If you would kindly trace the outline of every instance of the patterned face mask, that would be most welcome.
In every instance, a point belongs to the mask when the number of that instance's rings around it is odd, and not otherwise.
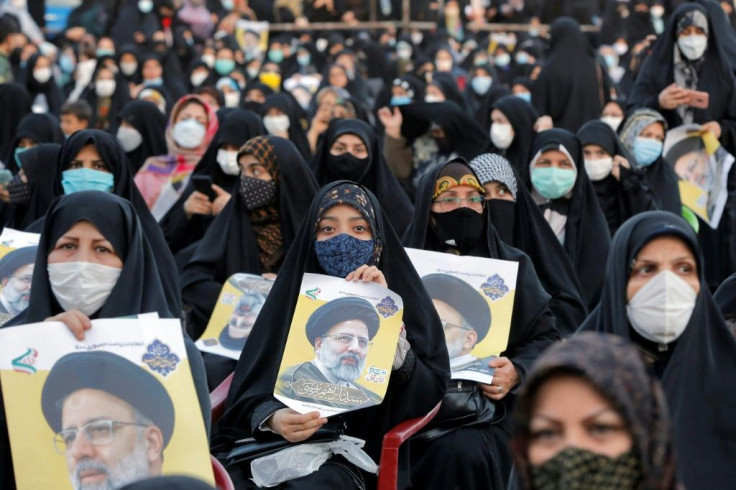
[[[370,261],[374,250],[374,241],[372,238],[368,240],[361,240],[345,233],[343,233],[325,240],[315,242],[315,251],[319,264],[326,273],[332,276],[344,278],[349,274]]]
[[[265,206],[271,203],[277,192],[277,188],[276,184],[273,180],[269,181],[265,181],[257,178],[241,175],[239,184],[238,191],[245,205],[246,210],[251,211]]]
[[[562,451],[546,462],[531,467],[533,486],[536,490],[581,490],[595,488],[601,490],[620,490],[636,488],[642,477],[642,472],[640,462],[634,451],[630,451],[616,458],[613,458],[579,448],[571,447]]]
[[[24,205],[30,202],[32,191],[31,184],[22,182],[20,179],[12,179],[14,180],[6,185],[9,196],[9,200],[10,204],[19,205]]]

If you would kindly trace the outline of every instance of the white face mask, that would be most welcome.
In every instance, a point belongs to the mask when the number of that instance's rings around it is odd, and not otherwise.
[[[198,147],[201,144],[206,132],[206,127],[194,119],[190,118],[176,123],[173,128],[172,135],[177,145],[183,148],[189,149]]]
[[[643,337],[659,344],[666,344],[674,341],[681,335],[687,326],[695,306],[697,294],[691,286],[673,272],[666,270],[659,273],[648,282],[632,297],[627,306],[627,315],[633,329]]]
[[[194,72],[190,77],[191,82],[194,87],[198,87],[208,78],[209,74],[208,72],[202,71],[197,71],[199,72]]]
[[[612,47],[613,47],[615,53],[620,57],[624,55],[628,52],[628,46],[627,44],[622,42],[623,43],[614,43]]]
[[[511,124],[493,123],[490,130],[490,137],[492,142],[496,148],[504,150],[510,147],[514,137],[514,132]]]
[[[87,262],[65,262],[51,264],[47,266],[50,284],[53,293],[62,308],[66,311],[77,309],[89,317],[95,313],[104,305],[112,290],[117,282],[122,270],[114,267]]]
[[[142,143],[143,138],[139,131],[134,128],[124,127],[120,127],[117,132],[116,137],[120,141],[121,145],[126,153],[128,153],[134,150],[139,147]]]
[[[239,106],[240,100],[240,92],[228,92],[224,94],[225,106],[233,108]]]
[[[600,120],[608,125],[615,131],[617,131],[620,125],[623,120],[623,117],[609,116],[604,116],[600,118]]]
[[[442,72],[449,72],[452,70],[452,66],[453,66],[452,60],[443,59],[441,60],[435,60],[435,64],[437,71]]]
[[[126,76],[130,76],[134,75],[138,67],[137,63],[133,62],[133,63],[128,62],[126,63],[120,63],[120,69],[122,73]]]
[[[47,82],[52,76],[52,72],[50,68],[38,68],[33,71],[33,77],[37,82],[42,84]]]
[[[607,177],[611,174],[613,167],[613,157],[608,157],[596,160],[585,160],[584,163],[586,172],[592,181],[600,181]]]
[[[224,173],[231,176],[238,175],[240,171],[240,168],[238,164],[237,157],[238,152],[221,149],[219,149],[217,155],[217,161],[221,168]]]
[[[215,55],[209,54],[203,54],[201,57],[201,61],[205,63],[209,68],[213,68],[215,61]]]
[[[270,134],[281,133],[288,131],[290,125],[290,121],[287,115],[283,114],[282,115],[272,116],[263,116],[263,122],[264,126]]]
[[[703,55],[707,47],[708,40],[707,36],[696,34],[695,35],[683,36],[678,37],[677,44],[684,57],[691,60],[699,60]]]
[[[95,91],[98,97],[111,97],[115,91],[116,85],[115,80],[99,80],[95,82]]]
[[[430,94],[425,96],[425,102],[430,103],[444,102],[443,101],[442,97],[436,95]]]

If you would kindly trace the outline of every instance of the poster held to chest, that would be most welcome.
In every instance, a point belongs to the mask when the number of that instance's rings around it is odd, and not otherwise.
[[[170,474],[187,474],[212,483],[213,479],[206,433],[193,382],[179,321],[147,316],[139,318],[94,320],[83,341],[76,340],[66,325],[58,322],[47,322],[0,329],[0,341],[4,347],[0,357],[0,375],[16,479],[18,488],[116,488],[147,477]]]
[[[398,295],[376,283],[348,282],[343,279],[319,274],[304,274],[274,393],[275,397],[300,414],[318,410],[323,417],[380,404],[386,392],[402,323],[403,303]]]
[[[216,354],[238,360],[257,317],[273,284],[273,280],[266,279],[259,275],[238,273],[231,276],[224,284],[207,327],[195,344],[202,351]]]
[[[491,384],[494,370],[489,367],[489,362],[505,350],[508,342],[515,294],[518,266],[516,262],[468,256],[462,256],[408,248],[407,253],[419,275],[442,321],[450,360],[452,379],[469,380]]]

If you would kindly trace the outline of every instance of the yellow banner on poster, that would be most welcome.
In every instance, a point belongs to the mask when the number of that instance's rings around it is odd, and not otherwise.
[[[490,384],[494,369],[487,367],[490,360],[506,350],[510,332],[518,271],[518,262],[468,256],[458,256],[450,254],[407,248],[406,251],[436,308],[444,327],[453,379],[467,379]]]
[[[0,377],[9,432],[16,483],[19,489],[72,489],[94,484],[116,488],[131,482],[152,476],[171,474],[185,474],[213,483],[208,441],[190,369],[179,320],[158,319],[154,314],[139,318],[95,320],[84,341],[77,341],[63,322],[47,322],[0,329]]]
[[[402,326],[403,302],[399,295],[375,283],[351,282],[336,277],[307,273],[303,278],[273,396],[301,414],[317,410],[324,417],[381,404],[385,395]]]
[[[206,329],[195,344],[201,351],[216,354],[233,359],[238,360],[257,317],[274,283],[273,279],[267,279],[259,275],[238,273],[231,276],[224,284]]]

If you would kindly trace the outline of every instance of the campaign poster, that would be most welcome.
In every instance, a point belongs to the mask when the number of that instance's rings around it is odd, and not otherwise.
[[[230,277],[224,284],[207,327],[196,343],[199,350],[238,360],[258,316],[275,281],[258,275],[238,273]]]
[[[667,131],[663,154],[666,161],[672,165],[680,180],[678,184],[682,203],[712,228],[717,228],[723,213],[728,195],[727,184],[728,175],[735,158],[725,150],[712,132],[702,130],[701,125],[691,124],[677,127]]]
[[[274,392],[275,397],[299,413],[318,411],[325,417],[380,404],[385,395],[402,326],[403,302],[399,295],[375,283],[353,282],[331,276],[307,273],[303,278]]]
[[[40,237],[39,234],[23,232],[6,227],[0,235],[0,326],[28,307],[30,296],[36,252]]]
[[[518,270],[518,262],[476,257],[464,256],[407,248],[407,253],[429,294],[442,322],[449,355],[452,378],[470,380],[491,384],[494,370],[487,365],[493,358],[499,356],[507,347],[511,324]]]
[[[155,315],[146,315],[138,318],[94,320],[83,341],[76,340],[67,326],[59,322],[44,322],[0,329],[0,375],[16,482],[19,489],[42,489],[117,488],[141,479],[159,475],[186,474],[214,484],[205,428],[190,370],[179,320],[160,319]]]

